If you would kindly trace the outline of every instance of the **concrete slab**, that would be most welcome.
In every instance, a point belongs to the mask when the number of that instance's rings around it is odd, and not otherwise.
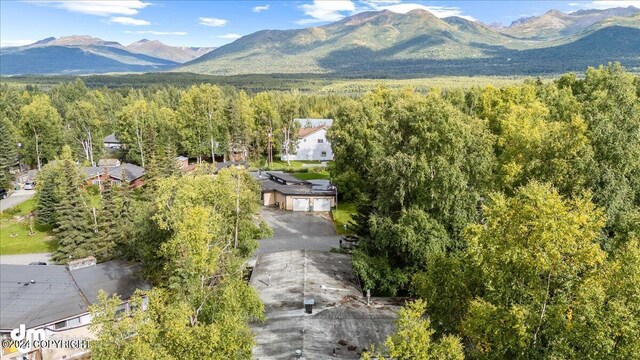
[[[339,242],[340,236],[336,233],[332,220],[325,215],[311,213],[286,211],[270,207],[264,207],[261,212],[262,217],[265,221],[273,229],[274,237],[260,240],[260,245],[257,252],[258,254],[276,252],[307,249],[328,251],[333,247],[339,247]]]

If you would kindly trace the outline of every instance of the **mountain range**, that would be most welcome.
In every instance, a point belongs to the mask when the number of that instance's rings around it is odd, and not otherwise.
[[[147,72],[167,70],[187,61],[192,60],[211,51],[213,47],[198,48],[194,47],[177,47],[166,45],[156,40],[152,41],[144,39],[124,47],[118,42],[108,41],[85,35],[56,38],[50,37],[25,46],[4,48],[0,49],[0,74],[4,75],[27,74],[79,74],[129,72]]]
[[[22,74],[81,74],[86,73],[167,71],[222,75],[257,74],[323,74],[347,77],[408,77],[446,75],[532,75],[555,74],[568,71],[582,71],[588,66],[618,61],[633,71],[640,71],[640,9],[631,7],[602,10],[582,10],[568,14],[553,10],[537,17],[519,19],[507,27],[491,26],[457,17],[439,18],[424,10],[414,10],[404,14],[387,11],[363,12],[323,26],[289,30],[265,30],[250,34],[217,49],[207,48],[171,47],[156,41],[142,40],[127,46],[86,36],[77,36],[45,39],[27,46],[1,49],[0,54],[0,71],[1,75]]]

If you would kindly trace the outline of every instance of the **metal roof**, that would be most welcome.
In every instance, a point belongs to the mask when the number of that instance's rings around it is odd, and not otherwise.
[[[10,330],[16,328],[23,324],[30,328],[58,321],[88,311],[88,304],[84,301],[69,272],[65,266],[49,265],[45,266],[37,265],[8,265],[2,264],[0,268],[0,330]],[[32,279],[36,283],[29,283]]]
[[[104,290],[108,295],[118,294],[125,300],[131,296],[136,288],[145,289],[150,288],[139,275],[140,265],[133,264],[122,261],[111,261],[70,271],[66,266],[56,265],[0,265],[0,330],[10,330],[16,328],[21,324],[25,324],[28,329],[54,323],[75,316],[87,313],[89,305],[97,302],[97,296],[100,289]]]

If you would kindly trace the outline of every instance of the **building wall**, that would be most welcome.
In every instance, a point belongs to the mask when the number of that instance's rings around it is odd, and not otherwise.
[[[275,202],[277,202],[280,209],[286,209],[286,203],[287,199],[286,196],[276,191],[275,194]]]
[[[293,200],[296,199],[309,199],[309,202],[312,207],[314,204],[314,200],[317,199],[330,199],[331,207],[335,207],[335,197],[331,196],[310,196],[292,195],[288,195],[290,196],[286,196],[286,200],[284,210],[288,210],[292,211],[293,209]]]
[[[324,161],[333,160],[334,156],[331,148],[331,144],[327,141],[326,136],[327,129],[321,129],[303,138],[298,140],[296,147],[295,154],[290,154],[288,158],[291,160],[315,160]],[[287,156],[283,155],[283,160],[287,160]],[[324,142],[318,143],[319,138]],[[323,151],[326,156],[322,156]]]
[[[275,204],[275,196],[273,191],[269,192],[266,192],[262,193],[263,203],[264,206],[270,206]]]

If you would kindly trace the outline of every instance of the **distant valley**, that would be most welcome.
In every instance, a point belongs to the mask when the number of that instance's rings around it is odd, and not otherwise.
[[[0,52],[0,74],[5,75],[32,74],[61,74],[70,75],[127,72],[188,72],[221,76],[256,74],[315,74],[348,77],[409,77],[449,75],[544,75],[583,70],[588,67],[618,60],[631,71],[640,72],[640,9],[631,7],[602,10],[582,10],[569,14],[551,10],[541,16],[516,20],[509,27],[491,26],[457,17],[438,18],[425,10],[415,10],[402,14],[386,11],[365,12],[322,26],[289,30],[262,30],[215,49],[168,46],[156,40],[142,40],[126,46],[88,36],[52,37],[24,47],[3,48]]]

